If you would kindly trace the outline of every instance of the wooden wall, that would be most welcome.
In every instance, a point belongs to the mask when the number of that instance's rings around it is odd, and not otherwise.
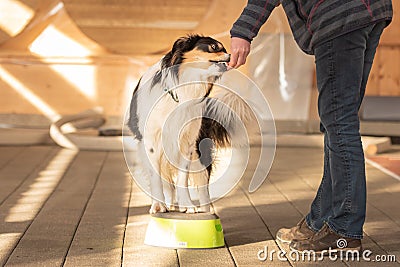
[[[138,79],[148,67],[158,61],[171,47],[174,40],[189,33],[200,33],[206,35],[214,35],[226,45],[229,51],[229,28],[245,6],[247,0],[232,0],[228,6],[224,0],[189,1],[177,0],[111,0],[107,1],[89,0],[82,1],[74,0],[4,0],[0,0],[0,8],[8,16],[0,16],[0,114],[38,114],[51,118],[58,114],[73,114],[95,106],[102,106],[108,116],[122,116]],[[19,16],[24,9],[27,13],[25,21],[19,21]],[[6,31],[6,26],[13,27],[13,35]]]
[[[229,51],[229,29],[246,4],[246,0],[233,0],[227,5],[225,0],[190,1],[174,0],[169,1],[161,0],[140,1],[132,0],[112,0],[108,1],[86,0],[23,0],[1,1],[0,6],[6,10],[5,3],[20,3],[11,6],[7,16],[0,17],[0,114],[43,114],[40,106],[53,108],[56,113],[65,114],[73,114],[94,106],[103,106],[107,115],[117,116],[124,112],[127,99],[136,81],[149,65],[157,61],[179,35],[191,32],[213,35],[224,43]],[[383,35],[381,44],[378,50],[367,91],[367,95],[400,95],[400,20],[400,0],[393,0],[395,11],[395,19]],[[279,8],[272,14],[282,20],[271,19],[263,26],[262,33],[276,33],[277,26],[286,33],[290,32],[284,12]],[[48,45],[49,53],[40,54],[32,48],[32,43],[38,39]],[[18,12],[12,11],[21,7],[32,12],[24,21],[18,21]],[[68,42],[84,51],[83,55],[79,53],[66,55]],[[3,28],[10,21],[16,21],[13,33],[6,32]],[[161,16],[158,11],[176,13],[172,21],[169,16]],[[50,32],[64,38],[59,40],[48,39]],[[88,75],[74,75],[74,71],[83,69]],[[174,3],[186,6],[191,12],[178,7]],[[34,102],[29,94],[35,96],[39,101]],[[124,12],[121,20],[118,19],[120,12]],[[130,11],[134,13],[135,17],[129,16]],[[122,30],[114,31],[114,26]],[[247,72],[245,65],[241,70]],[[163,21],[170,23],[164,25]],[[145,29],[140,29],[143,24]]]
[[[394,14],[394,18],[391,24],[385,30],[383,34],[377,51],[367,87],[366,95],[373,96],[400,96],[400,16],[400,0],[393,0]]]

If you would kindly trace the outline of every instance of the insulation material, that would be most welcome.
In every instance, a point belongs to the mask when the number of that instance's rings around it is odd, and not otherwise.
[[[261,89],[269,103],[273,113],[275,120],[306,121],[309,117],[309,110],[314,71],[314,58],[305,54],[300,50],[295,42],[291,33],[285,33],[284,26],[280,21],[275,21],[275,32],[261,32],[252,44],[252,51],[249,57],[249,62],[248,71],[250,78],[254,80]],[[276,19],[280,19],[272,17],[269,20]]]

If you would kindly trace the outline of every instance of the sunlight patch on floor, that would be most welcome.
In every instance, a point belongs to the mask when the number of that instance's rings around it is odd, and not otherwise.
[[[10,209],[4,221],[9,223],[29,221],[33,220],[57,185],[63,176],[68,167],[76,155],[78,151],[68,150],[60,150],[50,162],[44,170],[40,172],[38,177],[35,178],[32,184],[26,192],[22,193],[16,204],[12,207]]]

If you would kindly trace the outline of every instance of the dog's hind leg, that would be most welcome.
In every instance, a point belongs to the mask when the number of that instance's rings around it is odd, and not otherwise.
[[[179,207],[180,212],[192,213],[196,213],[197,209],[195,205],[193,205],[189,192],[188,185],[189,175],[191,163],[192,156],[195,152],[195,148],[194,143],[189,145],[182,151],[177,178],[176,186],[177,188],[177,199]],[[182,149],[182,143],[181,145],[181,151]]]
[[[191,173],[191,179],[196,186],[198,194],[200,205],[198,209],[198,212],[210,212],[210,201],[209,188],[208,186],[209,182],[209,178],[207,170],[201,170],[203,171],[198,171],[195,173]],[[193,164],[196,165],[200,165],[195,163]]]
[[[197,148],[195,156],[195,160],[192,161],[193,169],[192,180],[194,185],[196,185],[200,203],[199,212],[210,212],[211,204],[209,190],[209,182],[212,166],[214,160],[213,155],[214,143],[211,139],[207,137],[207,132],[205,129],[201,129],[197,142]],[[203,117],[202,123],[202,127],[206,127],[205,120]]]
[[[179,170],[177,178],[177,199],[179,207],[179,212],[194,213],[198,212],[196,206],[192,203],[188,188],[188,172],[190,168],[190,163],[188,163],[184,166],[180,167],[184,169]]]

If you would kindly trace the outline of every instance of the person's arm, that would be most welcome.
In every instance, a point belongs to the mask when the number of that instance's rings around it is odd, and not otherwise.
[[[248,4],[244,9],[240,16],[237,20],[233,25],[230,31],[231,37],[231,58],[229,63],[229,67],[236,68],[244,64],[248,55],[250,51],[250,45],[252,40],[258,33],[261,27],[266,21],[275,7],[280,4],[280,0],[248,0]]]

